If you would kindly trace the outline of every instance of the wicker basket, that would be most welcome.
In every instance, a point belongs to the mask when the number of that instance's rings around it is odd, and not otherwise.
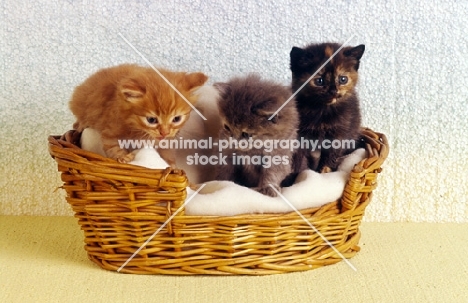
[[[346,258],[352,258],[359,250],[358,242],[360,238],[359,226],[366,207],[370,202],[382,164],[388,154],[388,143],[386,137],[369,129],[362,129],[369,157],[356,165],[351,173],[341,199],[318,208],[302,210],[301,214],[310,222],[305,222],[297,213],[242,215],[229,217],[211,216],[186,216],[183,209],[174,215],[185,202],[188,181],[184,173],[169,169],[161,170],[147,169],[118,162],[78,148],[80,133],[71,130],[62,136],[50,136],[48,140],[50,153],[57,163],[67,195],[67,200],[73,209],[85,236],[85,249],[90,259],[104,269],[137,274],[168,274],[179,275],[202,274],[227,275],[238,274],[259,275],[308,270],[342,261],[342,257],[311,229],[310,223]],[[120,268],[164,224],[166,224],[125,266]],[[165,223],[172,215],[173,219]]]

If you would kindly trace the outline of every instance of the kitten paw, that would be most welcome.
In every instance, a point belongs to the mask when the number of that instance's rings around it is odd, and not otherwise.
[[[189,188],[195,191],[197,191],[200,187],[200,185],[196,184],[189,183]]]
[[[255,190],[262,194],[272,197],[276,197],[278,196],[277,193],[272,187],[268,186],[267,187],[263,187],[255,188]],[[274,187],[279,191],[277,192],[281,192],[281,189],[277,186]]]
[[[117,158],[116,160],[120,163],[128,163],[132,161],[135,157],[134,153],[129,153],[125,155]]]
[[[176,174],[181,175],[183,174],[183,170],[176,168],[171,167],[173,173]]]

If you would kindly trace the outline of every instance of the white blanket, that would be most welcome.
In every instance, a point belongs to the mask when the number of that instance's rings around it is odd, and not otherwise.
[[[185,205],[185,213],[188,215],[206,215],[229,216],[242,214],[267,213],[283,213],[293,211],[290,205],[284,201],[282,197],[270,197],[257,192],[251,189],[241,186],[229,181],[210,181]],[[310,170],[303,171],[297,178],[295,184],[289,187],[283,188],[281,193],[286,200],[298,210],[314,207],[318,207],[336,200],[340,198],[342,194],[350,172],[356,163],[364,159],[366,153],[364,149],[358,149],[344,159],[338,171],[320,174]],[[190,194],[195,193],[189,189]]]

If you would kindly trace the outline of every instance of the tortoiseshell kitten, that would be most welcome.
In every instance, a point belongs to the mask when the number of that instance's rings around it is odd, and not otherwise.
[[[355,47],[344,47],[320,70],[308,84],[301,89],[296,96],[296,102],[300,116],[300,125],[298,135],[308,139],[318,139],[320,143],[326,140],[354,140],[356,146],[349,148],[343,145],[339,148],[322,148],[314,150],[300,151],[307,159],[308,168],[320,172],[324,169],[336,170],[343,155],[358,147],[360,136],[361,116],[359,102],[355,88],[358,78],[358,72],[360,61],[365,49],[365,45],[359,45]],[[293,92],[299,89],[342,45],[334,43],[324,43],[320,44],[311,44],[303,48],[293,47],[290,53],[290,66],[292,73],[292,88]],[[332,145],[325,142],[327,146]]]
[[[234,78],[226,83],[215,83],[214,85],[220,92],[220,97],[218,101],[219,112],[223,127],[219,136],[220,140],[234,140],[238,142],[245,140],[268,142],[275,140],[293,140],[297,138],[297,129],[299,122],[299,116],[294,102],[289,102],[279,113],[269,120],[272,115],[290,96],[290,88],[268,80],[264,80],[254,73],[244,77]],[[274,197],[278,194],[268,185],[272,185],[281,192],[280,184],[292,171],[292,159],[293,153],[290,149],[280,148],[273,149],[267,148],[251,148],[241,148],[240,144],[227,149],[223,152],[227,159],[226,164],[218,166],[216,180],[229,180],[241,185],[252,188],[265,195]]]

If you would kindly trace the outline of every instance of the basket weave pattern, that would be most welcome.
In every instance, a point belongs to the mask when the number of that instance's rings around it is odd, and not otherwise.
[[[229,217],[211,216],[187,216],[182,208],[120,272],[139,274],[169,274],[178,275],[201,274],[226,275],[238,274],[259,275],[308,270],[342,261],[341,257],[296,213],[241,215]],[[117,271],[184,203],[188,181],[184,172],[170,169],[160,170],[119,163],[79,148],[80,133],[72,130],[61,136],[49,136],[49,152],[57,163],[67,195],[67,201],[71,206],[85,235],[85,249],[90,259],[104,269]],[[359,250],[358,242],[360,238],[359,226],[366,207],[371,200],[381,166],[388,154],[388,143],[385,135],[363,128],[362,133],[365,140],[368,157],[355,166],[346,185],[342,198],[321,207],[302,210],[301,214],[346,258],[352,258]]]

